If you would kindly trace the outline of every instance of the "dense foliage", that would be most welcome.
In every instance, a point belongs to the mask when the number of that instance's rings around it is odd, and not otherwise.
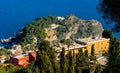
[[[90,72],[101,73],[101,71],[104,73],[118,73],[120,72],[119,70],[120,62],[119,64],[120,60],[119,58],[120,50],[120,43],[117,38],[111,37],[110,47],[108,55],[108,63],[104,70],[102,71],[102,69],[101,65],[95,63],[95,62],[91,65],[89,64],[89,60],[93,61],[97,61],[94,59],[96,59],[94,53],[94,46],[91,47],[91,56],[88,56],[88,51],[83,52],[81,48],[76,56],[73,52],[69,52],[66,56],[65,54],[65,50],[64,47],[62,53],[61,51],[61,55],[60,58],[61,56],[60,62],[56,60],[55,53],[55,52],[51,46],[50,48],[50,43],[47,41],[42,41],[38,43],[38,46],[39,50],[37,54],[37,60],[26,67],[23,67],[25,68],[15,66],[8,64],[7,66],[3,67],[1,65],[0,70],[0,72],[3,73],[21,73],[19,72],[24,73],[49,73],[47,72],[52,73],[88,73]],[[109,31],[105,31],[103,32],[107,32]],[[109,32],[108,35],[110,34]],[[110,36],[112,36],[111,34]]]
[[[101,13],[102,17],[108,22],[114,22],[115,25],[114,25],[113,29],[118,32],[120,31],[120,0],[100,0],[99,5],[97,7],[98,12]]]
[[[13,54],[11,52],[6,49],[7,48],[2,47],[1,49],[0,47],[0,56],[5,56],[7,58],[5,59],[7,63],[8,61],[9,63],[10,56]]]
[[[0,72],[4,73],[8,72],[9,73],[90,73],[89,58],[87,49],[85,52],[83,52],[82,49],[80,49],[78,54],[77,55],[72,52],[73,51],[69,52],[66,56],[65,54],[65,50],[63,47],[60,57],[61,58],[60,61],[57,61],[55,56],[55,52],[51,46],[50,48],[50,43],[47,41],[41,41],[38,46],[39,49],[37,53],[37,59],[38,60],[34,61],[26,67],[22,68],[24,67],[19,67],[8,64],[7,66],[3,67],[1,65],[0,70]]]
[[[45,28],[49,28],[50,26],[50,24],[55,23],[60,25],[54,30],[56,30],[58,35],[56,36],[63,35],[60,37],[58,37],[60,42],[65,44],[69,46],[70,45],[72,44],[72,40],[70,39],[65,39],[65,35],[70,31],[73,30],[71,31],[77,30],[74,28],[78,27],[76,34],[72,34],[72,36],[76,36],[75,38],[79,36],[84,38],[84,36],[90,36],[90,34],[89,32],[94,35],[101,34],[101,30],[98,34],[99,29],[98,31],[96,28],[98,26],[98,23],[95,23],[96,27],[92,26],[92,22],[97,22],[95,21],[88,21],[86,22],[82,20],[80,20],[74,16],[67,16],[65,20],[63,21],[59,21],[53,16],[47,16],[49,17],[45,17],[39,18],[32,22],[28,24],[22,29],[20,31],[13,40],[14,41],[21,44],[22,46],[26,46],[26,44],[31,44],[32,49],[35,48],[39,49],[38,50],[37,55],[37,60],[33,62],[26,67],[23,68],[21,67],[14,66],[9,64],[6,66],[5,67],[1,66],[0,68],[0,72],[3,73],[42,73],[89,73],[91,72],[100,73],[102,69],[101,70],[101,65],[97,65],[96,62],[96,60],[94,52],[94,44],[91,48],[91,56],[88,55],[88,51],[86,49],[83,53],[83,51],[80,47],[78,54],[74,54],[74,52],[69,52],[66,56],[65,49],[66,48],[63,48],[61,53],[60,54],[60,61],[57,61],[56,58],[56,53],[54,49],[51,45],[51,42],[44,40],[47,36],[47,33],[45,33]],[[120,44],[118,40],[111,35],[113,34],[109,32],[111,31],[104,31],[103,36],[103,37],[110,38],[111,38],[109,54],[109,56],[108,61],[109,59],[108,66],[102,71],[104,72],[108,72],[108,73],[112,72],[116,71],[114,72],[120,71],[116,68],[119,68],[120,61],[119,57],[120,51]],[[88,63],[93,60],[93,64]],[[36,37],[37,41],[37,43],[34,42]],[[4,53],[4,50],[2,49],[3,52],[0,52],[0,53]],[[102,28],[100,24],[100,29]],[[80,26],[84,26],[84,28],[82,27]],[[71,25],[72,27],[72,28],[70,27]],[[84,22],[83,24],[81,23]],[[94,28],[89,28],[92,27]],[[95,30],[92,29],[94,29],[95,27]],[[112,68],[113,67],[115,68]]]
[[[97,21],[93,20],[89,20],[89,21],[82,20],[73,15],[69,15],[63,18],[66,18],[63,20],[59,20],[58,21],[57,16],[49,16],[51,15],[43,17],[38,18],[35,20],[29,23],[27,23],[25,27],[20,30],[16,35],[12,42],[19,43],[23,46],[26,46],[28,44],[32,44],[35,48],[34,40],[37,39],[37,42],[41,42],[40,41],[45,39],[46,37],[50,38],[52,36],[48,36],[47,32],[48,33],[50,33],[46,31],[46,29],[50,29],[54,31],[55,33],[53,34],[57,36],[57,39],[53,41],[57,41],[58,39],[58,42],[64,40],[72,38],[70,37],[78,38],[82,38],[89,37],[94,34],[95,35],[100,35],[101,37],[102,32],[102,28],[101,24]],[[55,26],[52,26],[50,25],[55,24]],[[53,27],[57,27],[53,29],[52,29]],[[100,27],[98,28],[96,30],[96,27]],[[70,38],[67,38],[68,37]]]
[[[120,68],[119,70],[120,66],[120,42],[117,38],[113,37],[113,34],[112,36],[111,31],[106,30],[103,32],[108,32],[107,35],[109,36],[103,36],[106,37],[110,37],[110,46],[108,54],[108,61],[107,66],[103,71],[103,73],[120,73]]]
[[[31,44],[33,41],[35,36],[36,37],[37,37],[38,42],[39,41],[45,39],[45,37],[48,35],[45,33],[45,29],[44,28],[50,27],[48,26],[52,23],[56,23],[57,20],[55,16],[48,16],[46,17],[42,17],[38,18],[34,21],[27,24],[26,25],[26,26],[19,31],[16,35],[16,38],[12,40],[14,40],[14,41],[23,44],[21,45]]]

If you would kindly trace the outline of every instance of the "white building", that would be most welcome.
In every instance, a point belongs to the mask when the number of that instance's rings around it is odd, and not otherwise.
[[[56,18],[59,20],[64,20],[66,18],[59,16]]]

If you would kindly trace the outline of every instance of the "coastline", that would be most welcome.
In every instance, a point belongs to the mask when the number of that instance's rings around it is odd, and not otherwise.
[[[12,31],[11,33],[7,34],[9,33],[4,34],[6,33],[0,35],[0,46],[7,47],[7,48],[11,46],[14,42],[11,41],[13,37],[14,39],[15,37],[15,31],[13,35]],[[120,32],[118,33],[113,32],[114,37],[118,38],[120,41]],[[16,31],[17,34],[19,32],[17,31]],[[21,27],[20,30],[22,29]],[[103,25],[102,24],[102,26],[103,26]]]

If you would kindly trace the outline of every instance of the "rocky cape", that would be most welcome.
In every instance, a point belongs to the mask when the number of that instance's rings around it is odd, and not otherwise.
[[[65,44],[66,40],[67,40],[72,42],[74,38],[75,39],[82,38],[87,38],[93,36],[100,36],[101,38],[103,30],[101,23],[96,20],[84,20],[77,17],[71,14],[72,15],[64,16],[66,17],[60,16],[52,16],[50,15],[43,17],[38,18],[31,22],[26,24],[26,26],[19,31],[16,35],[14,39],[11,40],[14,42],[16,42],[24,46],[27,44],[31,44],[34,45],[36,43],[40,42],[41,40],[45,40],[50,41],[52,45],[57,45],[58,43],[62,43],[64,42]]]

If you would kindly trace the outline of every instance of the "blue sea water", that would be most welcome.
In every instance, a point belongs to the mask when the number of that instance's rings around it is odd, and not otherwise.
[[[103,26],[104,29],[109,29],[110,27],[106,25],[106,24],[102,18],[101,18],[96,9],[96,5],[97,5],[99,0],[0,0],[0,39],[5,38],[12,36],[16,33],[23,27],[24,27],[26,23],[30,22],[36,18],[43,16],[49,15],[64,16],[71,14],[73,14],[82,19],[88,20],[93,19],[95,19],[101,22]],[[115,36],[119,37],[120,36],[120,32],[119,34],[115,34]]]

